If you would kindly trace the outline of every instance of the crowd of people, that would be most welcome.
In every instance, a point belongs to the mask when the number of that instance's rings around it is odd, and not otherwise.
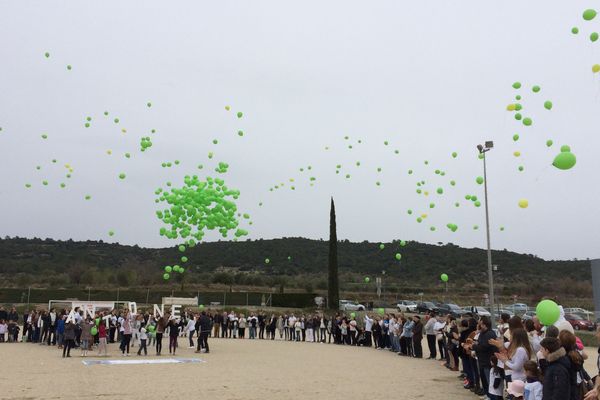
[[[567,400],[598,399],[600,392],[584,367],[584,360],[588,357],[579,338],[575,336],[572,326],[562,317],[554,325],[543,327],[536,318],[525,320],[503,314],[495,323],[489,318],[467,313],[460,318],[429,313],[424,316],[424,322],[419,315],[406,316],[402,313],[377,315],[336,313],[330,317],[321,312],[310,315],[251,313],[247,316],[233,311],[200,311],[184,310],[177,319],[168,312],[156,317],[151,312],[141,312],[134,315],[127,309],[86,315],[80,310],[46,310],[26,312],[22,319],[22,334],[19,339],[19,315],[13,307],[9,312],[0,308],[0,341],[37,343],[62,348],[62,357],[69,357],[72,349],[79,348],[83,357],[96,346],[98,356],[106,356],[109,343],[119,343],[120,354],[128,356],[131,348],[138,347],[137,356],[148,355],[148,348],[154,349],[157,356],[161,356],[163,336],[169,336],[169,354],[175,355],[181,340],[198,352],[209,352],[208,338],[280,340],[369,347],[392,352],[404,357],[423,358],[422,342],[426,342],[429,353],[427,359],[441,361],[443,366],[458,373],[465,390],[470,390],[483,399]]]

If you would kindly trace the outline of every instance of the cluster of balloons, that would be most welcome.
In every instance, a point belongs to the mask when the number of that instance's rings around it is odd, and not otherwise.
[[[229,167],[229,166],[227,163],[223,162],[219,162],[217,167],[215,169],[216,172],[222,174],[227,172]]]
[[[152,146],[152,142],[150,137],[142,137],[140,140],[140,147],[141,145],[140,151],[144,152],[146,149],[151,147]]]
[[[239,222],[236,215],[237,207],[234,201],[239,198],[240,192],[227,187],[223,179],[207,177],[204,181],[195,176],[184,176],[184,186],[179,188],[171,188],[170,191],[157,190],[159,196],[156,200],[157,203],[163,202],[167,203],[168,208],[156,212],[157,217],[167,226],[160,229],[160,235],[172,239],[195,239],[199,241],[203,239],[206,230],[218,230],[224,238],[230,231],[235,230],[235,238],[246,235],[247,231],[238,228]]]
[[[554,159],[552,165],[557,168],[561,170],[568,170],[575,166],[576,162],[576,157],[571,151],[570,146],[565,145],[561,147],[560,152]]]
[[[182,267],[178,265],[173,265],[175,266],[165,266],[164,269],[163,279],[165,280],[169,280],[171,276],[171,273],[178,273],[182,274],[185,272],[185,268]]]

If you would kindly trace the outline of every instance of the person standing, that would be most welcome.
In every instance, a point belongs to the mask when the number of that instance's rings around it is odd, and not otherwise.
[[[137,355],[140,356],[142,351],[143,351],[145,356],[147,356],[147,340],[148,338],[146,329],[144,323],[142,323],[140,327],[139,332],[140,345],[138,350]]]
[[[413,330],[413,350],[415,358],[423,358],[422,349],[423,329],[423,325],[421,321],[420,316],[416,315],[413,318],[414,323]]]
[[[101,321],[98,326],[98,335],[99,339],[98,348],[98,356],[107,356],[107,330],[105,322],[101,320]]]
[[[223,322],[223,316],[220,312],[216,312],[213,319],[213,335],[211,335],[215,338],[219,338],[219,333],[221,330],[221,325]]]
[[[73,322],[69,321],[65,326],[65,331],[64,336],[65,344],[64,344],[62,357],[65,358],[65,356],[67,357],[71,357],[70,354],[70,350],[74,347],[75,343],[74,344],[75,336],[75,327]]]
[[[258,319],[259,334],[258,335],[259,339],[264,339],[265,328],[266,326],[266,317],[263,313],[259,313],[257,317]]]
[[[176,349],[178,344],[177,340],[179,335],[179,324],[175,317],[171,316],[167,325],[169,329],[169,354],[176,355]]]
[[[426,359],[436,359],[437,355],[436,348],[436,335],[434,327],[436,322],[435,314],[431,313],[427,313],[425,317],[426,318],[426,322],[424,327],[428,345],[430,356]]]
[[[571,390],[572,386],[571,372],[572,366],[564,348],[561,345],[559,340],[555,338],[551,338],[547,337],[540,342],[541,352],[547,362],[543,375],[543,400],[560,400],[572,398]]]
[[[156,329],[156,355],[159,356],[161,355],[162,347],[162,340],[167,324],[166,320],[167,321],[169,314],[164,314],[166,315],[161,316],[157,322]]]
[[[202,311],[197,323],[197,329],[199,333],[198,342],[196,353],[200,353],[203,348],[205,353],[209,353],[208,337],[211,329],[211,322],[209,317],[207,316],[205,311]]]
[[[277,319],[276,325],[277,329],[278,333],[279,331],[280,340],[283,339],[284,329],[284,320],[283,316],[280,315]],[[286,341],[287,339],[287,328],[286,330]]]
[[[476,354],[478,360],[479,374],[481,381],[481,387],[484,392],[484,394],[490,397],[489,388],[489,380],[491,365],[491,358],[498,349],[492,344],[490,344],[490,339],[496,339],[496,335],[492,328],[492,323],[489,317],[483,315],[479,322],[479,335],[471,347],[471,348]]]
[[[192,349],[194,348],[194,344],[193,337],[194,333],[196,330],[196,323],[195,319],[193,315],[190,315],[189,319],[188,320],[186,329],[188,333],[189,343],[189,348]],[[218,329],[216,329],[216,337],[218,337]]]

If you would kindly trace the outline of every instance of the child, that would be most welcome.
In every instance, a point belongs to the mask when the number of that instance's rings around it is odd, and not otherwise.
[[[81,356],[86,357],[88,352],[91,347],[92,342],[93,338],[92,339],[91,329],[94,324],[89,316],[88,316],[82,324],[81,329],[81,349],[82,351]]]
[[[98,355],[101,356],[107,356],[107,328],[105,322],[101,320],[101,321],[98,326],[98,335],[99,339],[98,350]]]
[[[531,360],[524,363],[524,371],[525,369],[527,383],[525,384],[524,391],[524,400],[542,400],[543,396],[542,394],[543,388],[541,382],[541,372],[536,362]]]
[[[20,329],[18,325],[15,321],[10,321],[8,325],[8,341],[11,342],[17,342]]]
[[[514,400],[523,400],[525,384],[524,382],[519,380],[516,380],[508,383],[507,394],[512,395]]]
[[[498,360],[496,356],[492,355],[490,359],[491,365],[489,380],[489,386],[488,391],[490,400],[503,400],[503,384],[505,376],[504,369],[498,367]]]
[[[177,346],[177,341],[179,334],[179,324],[177,320],[173,317],[172,316],[167,326],[169,327],[169,354],[175,355]]]
[[[5,321],[6,320],[0,320],[0,343],[3,342],[5,342],[5,336],[8,330],[8,326]]]
[[[144,355],[147,356],[147,339],[148,337],[146,332],[145,325],[143,322],[141,325],[139,337],[140,339],[140,347],[137,353],[138,356],[141,355],[142,350],[144,351]]]

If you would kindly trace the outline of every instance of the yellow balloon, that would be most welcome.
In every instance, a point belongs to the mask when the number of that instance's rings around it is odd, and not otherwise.
[[[428,191],[424,191],[424,195],[427,196],[429,195],[429,192]]]
[[[522,154],[518,151],[516,151],[512,154],[516,157],[518,157]]]
[[[600,72],[600,64],[596,64],[592,66],[592,69],[593,73],[597,73]]]
[[[506,108],[508,112],[509,111],[515,111],[516,109],[516,105],[514,104],[508,104]]]
[[[225,108],[228,112],[230,110],[230,106],[228,105],[226,105]]]
[[[111,150],[107,150],[106,152],[109,156],[110,154],[111,156],[112,152]]]
[[[422,219],[423,218],[427,218],[427,214],[423,213],[425,214],[421,214]]]
[[[522,199],[520,200],[519,200],[518,204],[520,208],[524,208],[523,209],[528,207],[528,200],[526,199]]]

